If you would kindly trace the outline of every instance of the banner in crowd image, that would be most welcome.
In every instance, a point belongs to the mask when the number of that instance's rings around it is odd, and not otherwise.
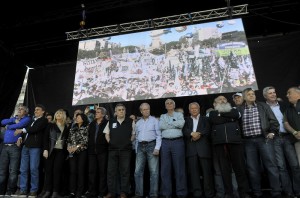
[[[241,18],[234,19],[162,29],[87,40],[79,42],[76,70],[74,85],[72,105],[80,105],[162,98],[190,96],[220,93],[237,92],[249,87],[257,91],[257,83],[248,46],[247,40]]]

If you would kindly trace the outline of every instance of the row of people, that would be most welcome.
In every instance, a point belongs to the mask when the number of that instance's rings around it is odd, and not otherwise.
[[[266,103],[256,101],[255,92],[251,89],[245,89],[242,94],[244,101],[239,107],[233,108],[224,96],[218,96],[214,101],[214,110],[209,113],[207,118],[200,115],[200,105],[195,102],[189,104],[190,117],[184,118],[183,114],[175,111],[175,102],[171,98],[165,101],[167,113],[160,116],[159,120],[150,115],[150,106],[146,103],[141,104],[140,109],[142,117],[136,124],[132,119],[126,117],[126,107],[122,104],[118,104],[115,108],[115,117],[106,120],[107,111],[102,106],[96,109],[95,120],[89,123],[87,116],[83,113],[76,114],[76,122],[69,130],[65,110],[61,109],[55,113],[53,123],[47,125],[47,120],[43,115],[45,108],[42,104],[35,107],[35,118],[31,122],[28,114],[28,108],[20,107],[17,117],[2,120],[2,124],[6,126],[4,141],[4,147],[0,157],[0,194],[13,195],[16,189],[18,174],[18,169],[20,165],[20,190],[16,194],[20,197],[37,197],[39,182],[38,168],[40,152],[46,160],[44,188],[41,197],[60,197],[64,161],[68,155],[70,176],[69,187],[70,197],[82,197],[85,189],[85,173],[88,169],[88,191],[87,196],[93,197],[97,196],[109,198],[115,197],[118,192],[121,198],[125,198],[129,195],[130,183],[130,160],[132,153],[132,141],[136,140],[136,161],[134,177],[136,184],[135,197],[143,197],[143,173],[147,160],[150,174],[150,197],[170,197],[175,194],[179,197],[186,197],[190,191],[194,197],[215,197],[215,185],[218,180],[213,181],[213,169],[219,166],[226,197],[233,197],[233,191],[231,174],[233,169],[238,185],[238,191],[239,197],[249,197],[250,189],[255,197],[261,197],[261,161],[268,175],[272,197],[280,197],[282,192],[289,196],[300,195],[299,156],[297,159],[300,125],[297,102],[300,98],[300,90],[296,87],[289,88],[287,96],[292,106],[282,110],[283,106],[277,102],[275,88],[269,87],[264,89],[263,94],[267,99]],[[7,190],[4,186],[8,165],[10,169]],[[175,193],[172,186],[173,176],[176,184]],[[292,172],[292,180],[288,172],[288,166]],[[27,188],[30,180],[30,189]]]

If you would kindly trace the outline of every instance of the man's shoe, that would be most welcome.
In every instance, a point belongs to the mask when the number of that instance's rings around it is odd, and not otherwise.
[[[121,193],[120,196],[120,198],[127,198],[127,195],[125,193]]]
[[[109,193],[105,196],[103,197],[106,198],[114,198],[115,196],[113,194]]]
[[[75,193],[71,193],[66,197],[69,198],[75,198]]]
[[[41,197],[42,198],[49,198],[51,194],[51,192],[50,191],[46,191]]]
[[[57,192],[53,192],[51,198],[65,198]]]
[[[27,193],[23,191],[19,190],[17,190],[15,194],[12,195],[12,197],[24,198],[27,197]]]
[[[28,198],[37,198],[37,192],[31,192],[28,194]]]
[[[12,197],[12,192],[8,192],[10,191],[6,192],[6,194],[2,197],[7,198]]]
[[[136,195],[131,198],[143,198],[143,196],[140,196]]]

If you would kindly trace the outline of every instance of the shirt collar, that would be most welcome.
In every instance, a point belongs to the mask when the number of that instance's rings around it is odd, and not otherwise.
[[[198,114],[196,118],[192,116],[190,117],[193,119],[197,119],[198,120],[200,116],[200,114]]]
[[[272,104],[267,101],[266,100],[266,104],[268,104],[270,106],[279,106],[279,104],[277,100],[275,104]]]
[[[245,108],[251,108],[252,106],[249,106],[245,101]],[[254,107],[258,106],[257,105],[256,101],[255,103],[254,101],[253,106]]]

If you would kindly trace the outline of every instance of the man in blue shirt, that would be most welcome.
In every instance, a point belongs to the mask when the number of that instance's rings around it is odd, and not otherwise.
[[[4,124],[6,129],[4,133],[4,142],[3,149],[0,155],[0,195],[3,195],[6,190],[6,195],[10,195],[9,196],[15,192],[17,187],[18,173],[20,161],[21,149],[20,145],[17,145],[18,138],[22,135],[14,135],[15,129],[20,129],[26,127],[30,123],[31,119],[28,115],[28,108],[25,106],[21,106],[18,108],[18,112],[17,116],[8,119],[4,119],[0,122],[3,126]],[[5,184],[7,173],[9,174],[7,190]]]
[[[300,192],[300,171],[296,153],[294,145],[294,140],[291,133],[288,133],[284,127],[284,114],[286,110],[287,106],[284,102],[278,101],[275,88],[271,86],[263,88],[263,95],[265,98],[267,103],[270,107],[279,123],[279,133],[275,134],[274,141],[275,159],[279,170],[279,174],[282,188],[285,197],[294,197],[294,193],[299,196]],[[289,166],[292,174],[289,174],[288,168]]]
[[[135,198],[143,198],[143,185],[144,171],[146,160],[148,160],[148,164],[150,175],[150,192],[149,194],[150,198],[154,198],[158,197],[159,168],[159,152],[161,144],[161,132],[159,128],[159,121],[154,117],[150,115],[150,105],[147,103],[142,103],[140,106],[140,110],[142,117],[136,124],[136,129],[135,127],[136,135],[137,150],[136,159],[135,177],[136,189],[135,194],[136,194]]]
[[[182,113],[174,111],[175,107],[175,102],[171,99],[167,99],[165,102],[165,106],[167,110],[167,113],[160,116],[160,128],[162,133],[161,158],[161,194],[166,198],[172,197],[172,168],[174,168],[175,177],[176,185],[176,194],[178,198],[186,197],[187,191],[185,160],[185,146],[183,138],[183,134],[182,129],[184,125],[185,121]]]

